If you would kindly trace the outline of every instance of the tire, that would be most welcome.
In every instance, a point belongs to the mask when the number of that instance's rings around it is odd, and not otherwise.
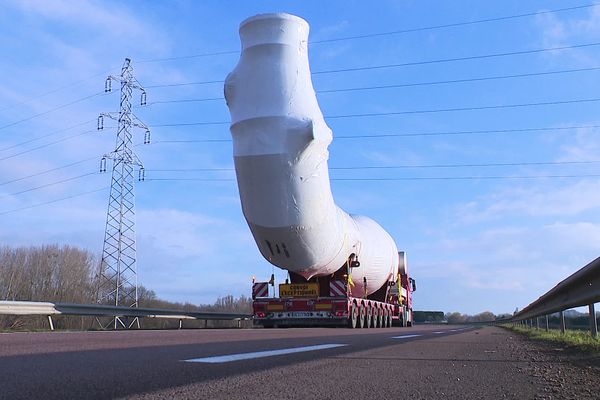
[[[358,308],[354,302],[351,306],[351,308],[350,313],[348,321],[348,326],[353,329],[357,328],[359,324],[358,321]]]
[[[364,306],[361,306],[359,309],[359,327],[362,328],[366,328],[366,310]]]
[[[373,310],[370,306],[366,306],[366,328],[370,328],[372,327],[373,319]]]

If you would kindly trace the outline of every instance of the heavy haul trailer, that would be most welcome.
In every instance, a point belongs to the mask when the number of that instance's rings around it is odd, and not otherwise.
[[[268,297],[269,282],[254,283],[254,312],[256,322],[264,326],[295,325],[312,325],[389,326],[394,321],[406,325],[412,323],[411,287],[403,256],[399,259],[398,248],[393,238],[379,223],[368,217],[348,213],[335,203],[331,189],[328,165],[329,149],[334,136],[320,109],[312,83],[308,54],[309,25],[304,19],[288,14],[259,14],[240,23],[241,52],[239,62],[225,80],[224,95],[230,112],[234,162],[242,210],[260,253],[271,264],[289,272],[289,282],[280,286],[279,297]]]
[[[290,273],[290,280],[279,286],[279,297],[269,297],[269,285],[274,286],[273,278],[270,282],[253,282],[253,324],[267,328],[293,326],[346,326],[352,328],[382,328],[394,326],[412,326],[412,292],[416,290],[416,282],[405,273],[400,273],[394,281],[390,281],[379,289],[366,297],[352,297],[352,290],[357,284],[368,285],[366,281],[354,283],[348,270],[346,265],[330,276],[315,277],[308,280],[297,274]]]

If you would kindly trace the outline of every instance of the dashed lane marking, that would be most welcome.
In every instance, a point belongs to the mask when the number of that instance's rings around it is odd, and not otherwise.
[[[391,338],[393,339],[405,339],[409,338],[423,336],[420,334],[412,334],[411,335],[407,335],[395,336]]]
[[[433,334],[443,334],[447,332],[444,331],[435,331],[437,332],[433,332]]]
[[[324,344],[318,345],[283,349],[246,353],[200,358],[184,360],[184,362],[201,363],[222,363],[268,357],[289,354],[312,351],[328,349],[346,346],[348,344]]]

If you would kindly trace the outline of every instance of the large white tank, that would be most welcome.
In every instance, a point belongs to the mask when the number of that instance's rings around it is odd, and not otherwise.
[[[390,235],[374,221],[364,216],[349,215],[335,204],[332,196],[328,171],[328,146],[332,140],[332,132],[325,122],[319,107],[312,84],[307,51],[309,25],[304,19],[288,14],[261,14],[245,20],[239,25],[242,48],[239,64],[228,76],[225,83],[225,96],[231,115],[231,128],[235,166],[243,212],[262,255],[272,264],[308,278],[331,274],[341,268],[352,254],[358,257],[360,267],[351,269],[354,285],[353,296],[363,296],[363,278],[367,277],[367,293],[372,293],[397,275],[399,258],[396,245]]]

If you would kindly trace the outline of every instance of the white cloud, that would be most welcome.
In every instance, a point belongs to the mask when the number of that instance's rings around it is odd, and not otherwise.
[[[60,22],[76,25],[94,26],[102,29],[108,34],[114,35],[133,34],[140,34],[145,32],[145,27],[127,10],[120,6],[113,4],[109,7],[104,3],[99,3],[94,1],[82,0],[77,1],[61,0],[17,0],[12,3],[14,6],[19,8],[30,15],[39,15]]]
[[[512,216],[542,217],[575,216],[585,212],[600,209],[600,181],[583,179],[575,182],[571,182],[560,185],[546,183],[542,185],[520,185],[506,188],[499,192],[484,196],[474,201],[459,206],[454,215],[456,221],[466,224],[492,220]]]
[[[542,225],[538,228],[534,226],[512,226],[488,229],[476,234],[451,232],[444,234],[452,239],[442,237],[427,256],[419,255],[422,260],[413,269],[413,273],[420,278],[439,278],[450,279],[457,285],[466,289],[474,289],[505,290],[507,297],[512,293],[536,293],[541,294],[592,260],[600,251],[600,224],[588,222],[578,222],[570,223],[559,222]]]
[[[592,7],[580,17],[562,17],[558,14],[544,14],[536,17],[537,26],[541,29],[541,40],[544,47],[556,47],[589,43],[596,41],[600,38],[600,7]],[[577,49],[553,51],[550,54],[558,59],[573,60],[583,65],[597,63],[599,59],[597,56],[597,50],[593,47],[589,49]]]

